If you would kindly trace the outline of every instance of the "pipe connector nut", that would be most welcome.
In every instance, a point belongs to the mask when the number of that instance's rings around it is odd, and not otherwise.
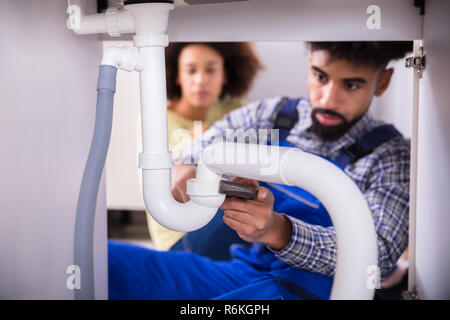
[[[168,169],[172,167],[173,165],[172,156],[172,152],[167,152],[169,153],[140,153],[139,156],[139,168],[145,170],[164,169]]]
[[[136,70],[141,71],[145,69],[145,59],[139,55],[139,51],[136,47],[132,46],[119,47],[113,46],[108,46],[105,50],[101,64],[104,65],[109,65],[116,66],[123,70],[130,71]]]
[[[124,55],[119,65],[119,68],[126,71],[132,71],[137,70],[144,69],[144,66],[142,64],[142,59],[139,59],[139,52],[137,48],[133,46],[125,46],[124,49]]]
[[[114,37],[118,37],[122,34],[119,32],[119,28],[117,18],[118,9],[115,7],[111,7],[106,10],[105,14],[106,26],[106,30],[109,36]]]
[[[197,179],[189,179],[186,183],[186,192],[190,197],[191,200],[197,204],[200,205],[211,208],[218,208],[222,204],[225,199],[226,195],[222,194],[218,192],[219,188],[219,181],[200,181]]]
[[[167,47],[169,42],[167,34],[161,34],[156,33],[152,34],[138,34],[134,36],[133,35],[134,45],[139,48],[144,47]]]

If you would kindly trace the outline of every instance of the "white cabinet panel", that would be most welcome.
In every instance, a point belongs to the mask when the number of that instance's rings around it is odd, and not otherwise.
[[[450,96],[449,83],[450,65],[447,54],[450,50],[450,2],[443,0],[427,0],[424,21],[424,44],[427,61],[426,68],[420,81],[419,102],[418,147],[418,171],[416,233],[416,278],[420,299],[450,299],[450,235],[449,231],[450,223],[450,110],[449,106]]]

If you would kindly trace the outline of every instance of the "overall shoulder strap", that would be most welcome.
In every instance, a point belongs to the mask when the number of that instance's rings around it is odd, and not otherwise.
[[[279,140],[281,141],[285,140],[289,134],[289,132],[298,121],[298,117],[297,106],[301,98],[293,99],[285,98],[280,101],[281,107],[277,108],[277,115],[274,124],[274,129],[279,129]]]
[[[359,159],[371,153],[375,149],[382,144],[396,137],[401,137],[402,135],[394,126],[390,124],[386,124],[377,127],[365,134],[357,141],[353,144],[342,151],[334,161],[344,167],[351,163],[355,162]]]
[[[380,145],[396,137],[402,137],[402,135],[392,124],[385,124],[377,127],[365,134],[353,144],[342,151],[334,161],[343,168],[349,164],[355,162],[361,158],[369,154]],[[279,129],[279,141],[285,141],[290,131],[298,121],[298,117],[297,106],[301,98],[293,99],[285,98],[280,101],[281,106],[277,108],[277,115],[274,124],[274,129]]]

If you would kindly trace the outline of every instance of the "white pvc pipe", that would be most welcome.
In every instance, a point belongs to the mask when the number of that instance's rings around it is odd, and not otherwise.
[[[264,181],[294,185],[309,191],[320,200],[328,212],[335,228],[337,243],[337,259],[333,285],[330,299],[373,299],[374,288],[369,281],[371,275],[367,272],[378,266],[376,234],[372,214],[364,197],[354,182],[341,170],[326,160],[295,148],[275,147],[234,143],[228,143],[219,142],[207,147],[203,154],[203,160],[210,170],[223,174],[234,175]],[[237,159],[244,154],[255,159],[254,163],[242,163]],[[269,158],[272,166],[262,165]],[[230,154],[235,154],[234,163],[231,157],[225,158]]]
[[[70,16],[67,20],[67,27],[72,30],[77,34],[81,35],[90,34],[98,34],[107,33],[113,36],[117,36],[123,33],[131,33],[135,31],[134,21],[129,11],[125,10],[117,10],[114,8],[104,13],[86,15],[86,0],[68,0],[68,7],[67,12]]]
[[[140,71],[140,92],[143,150],[140,156],[140,166],[143,171],[143,187],[144,201],[149,212],[156,221],[167,228],[177,231],[189,232],[200,228],[207,224],[214,216],[218,208],[226,197],[218,193],[218,188],[221,177],[200,164],[197,176],[195,188],[191,200],[183,204],[176,201],[171,195],[171,180],[170,169],[172,165],[171,154],[168,149],[168,131],[165,62],[164,48],[168,43],[166,32],[168,18],[168,12],[173,9],[173,5],[161,3],[154,3],[146,5],[127,5],[136,23],[136,35],[133,42],[139,49],[139,59],[144,61],[145,68]],[[214,189],[205,191],[205,187]]]
[[[145,61],[146,68],[140,72],[140,91],[143,151],[140,156],[140,166],[143,170],[143,191],[145,205],[152,217],[160,224],[172,230],[186,232],[197,230],[207,224],[214,216],[226,196],[218,194],[218,186],[221,176],[209,171],[206,167],[199,170],[197,183],[205,182],[212,183],[216,187],[207,197],[194,197],[193,201],[182,204],[176,201],[171,195],[171,184],[170,167],[172,166],[171,155],[168,150],[167,105],[166,91],[164,47],[141,47],[139,53],[140,57]]]
[[[171,155],[168,150],[168,129],[164,47],[150,46],[139,48],[139,55],[145,62],[145,69],[140,72],[140,92],[143,150],[140,156],[140,166],[143,170],[143,188],[144,200],[147,210],[158,223],[172,230],[186,232],[197,230],[207,224],[214,216],[225,197],[217,194],[220,176],[213,173],[200,180],[207,182],[216,182],[215,196],[208,197],[216,205],[206,207],[192,201],[182,204],[178,202],[172,197],[170,167],[172,166]],[[198,171],[204,172],[206,168]]]
[[[162,153],[168,153],[168,131],[167,108],[164,47],[145,47],[140,49],[139,53],[146,62],[146,68],[140,72],[140,92],[141,116],[143,135],[143,152]]]
[[[216,202],[216,207],[211,208],[197,204],[191,200],[186,203],[180,203],[173,199],[170,186],[170,169],[163,169],[159,170],[143,170],[143,189],[145,205],[152,216],[158,223],[168,228],[176,231],[187,232],[196,230],[204,226],[213,218],[216,213],[218,208],[225,198],[223,194]]]
[[[378,263],[376,234],[372,215],[367,203],[361,192],[354,182],[341,170],[326,160],[298,150],[293,150],[283,161],[281,172],[287,182],[309,191],[318,198],[327,210],[329,214],[336,232],[337,248],[337,259],[331,299],[373,299],[374,288],[370,280],[372,270],[377,270]],[[378,272],[375,276],[380,277]]]

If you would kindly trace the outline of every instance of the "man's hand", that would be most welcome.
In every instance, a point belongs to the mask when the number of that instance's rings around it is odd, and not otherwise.
[[[259,190],[257,199],[251,200],[244,200],[233,197],[228,197],[223,203],[220,208],[224,210],[224,222],[238,233],[243,240],[250,242],[261,242],[276,250],[280,250],[287,246],[290,240],[292,233],[292,227],[290,221],[285,216],[273,211],[274,196],[268,189],[259,186],[258,182],[250,179],[234,178],[230,181],[248,185]]]
[[[186,182],[188,179],[195,178],[196,170],[196,166],[189,165],[181,163],[174,165],[171,170],[171,189],[173,197],[179,202],[183,203],[189,201],[190,199],[186,192]]]

